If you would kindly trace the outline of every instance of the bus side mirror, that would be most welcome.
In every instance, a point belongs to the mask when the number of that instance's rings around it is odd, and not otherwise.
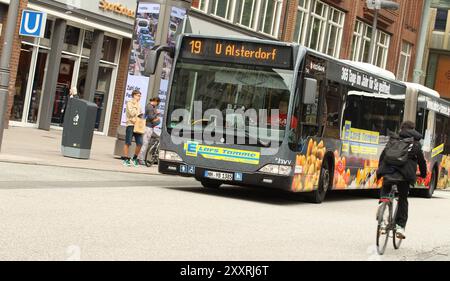
[[[304,81],[303,101],[303,104],[309,105],[310,104],[314,104],[316,103],[317,89],[317,80],[315,79],[309,78],[305,78]]]
[[[153,75],[155,74],[158,61],[158,56],[159,58],[158,51],[156,50],[150,50],[145,60],[144,74],[147,76]]]

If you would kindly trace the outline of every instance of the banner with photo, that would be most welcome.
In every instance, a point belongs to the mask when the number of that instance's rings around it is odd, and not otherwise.
[[[160,5],[151,3],[138,3],[135,26],[133,34],[132,48],[129,60],[129,65],[126,92],[123,105],[121,124],[122,126],[126,126],[126,104],[131,98],[131,94],[133,90],[138,90],[142,93],[141,102],[142,109],[144,110],[147,102],[147,98],[150,80],[148,76],[144,76],[143,72],[145,64],[144,60],[148,53],[155,44],[155,38],[157,31],[160,13]]]
[[[161,77],[160,87],[159,94],[159,98],[161,99],[161,103],[157,109],[161,112],[161,116],[164,116],[164,112],[166,107],[167,94],[169,83],[170,73],[172,69],[173,60],[168,54],[164,54],[164,59]],[[167,39],[167,46],[175,46],[176,40],[177,30],[182,26],[184,18],[186,14],[186,9],[176,7],[172,7],[171,12],[169,25]],[[160,125],[156,128],[155,132],[159,133],[164,120],[161,120]]]

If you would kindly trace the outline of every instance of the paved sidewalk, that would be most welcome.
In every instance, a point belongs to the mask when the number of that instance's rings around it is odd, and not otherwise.
[[[83,160],[63,157],[61,153],[61,147],[62,131],[57,130],[45,131],[32,128],[10,127],[5,130],[2,147],[0,154],[0,162],[28,164],[89,169],[90,170],[113,171],[143,174],[157,174],[157,167],[148,168],[143,166],[135,168],[133,167],[124,167],[121,161],[113,155],[115,143],[115,138],[97,135],[94,136],[90,160]]]

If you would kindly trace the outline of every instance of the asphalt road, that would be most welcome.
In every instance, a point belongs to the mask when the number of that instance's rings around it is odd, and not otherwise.
[[[237,187],[225,187],[219,190],[206,190],[190,179],[162,176],[92,171],[88,170],[0,163],[0,260],[257,260],[450,260],[450,192],[437,192],[432,200],[410,198],[410,220],[406,240],[399,251],[394,251],[390,244],[385,256],[381,257],[376,254],[374,246],[376,200],[367,196],[350,193],[332,193],[323,205],[314,205],[304,202],[297,196],[277,191]]]

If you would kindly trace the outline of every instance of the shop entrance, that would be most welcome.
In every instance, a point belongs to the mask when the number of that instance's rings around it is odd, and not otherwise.
[[[23,44],[21,50],[15,88],[15,93],[10,118],[11,121],[23,124],[32,124],[32,126],[36,125],[38,118],[41,98],[43,91],[43,83],[47,68],[48,50],[40,48],[40,49],[27,45]]]
[[[57,126],[63,126],[64,115],[67,104],[69,100],[71,86],[74,72],[75,60],[68,57],[62,57],[61,61],[54,100],[52,113],[51,124]]]

